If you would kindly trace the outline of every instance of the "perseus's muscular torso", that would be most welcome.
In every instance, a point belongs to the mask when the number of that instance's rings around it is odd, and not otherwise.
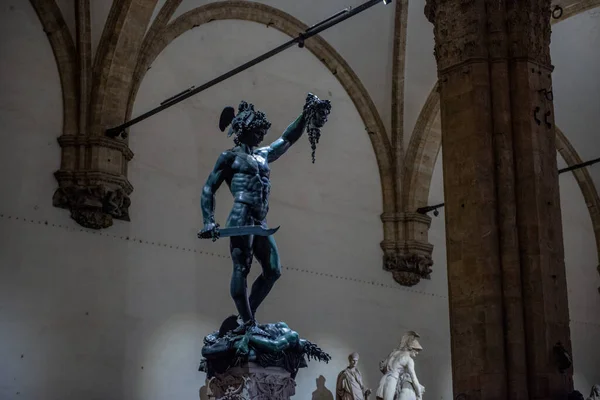
[[[269,206],[268,204],[271,186],[270,179],[270,170],[267,158],[267,152],[262,149],[253,150],[252,154],[248,154],[236,148],[230,151],[232,159],[228,176],[227,183],[233,196],[234,201],[234,205],[228,221],[228,226],[263,222],[266,217]]]

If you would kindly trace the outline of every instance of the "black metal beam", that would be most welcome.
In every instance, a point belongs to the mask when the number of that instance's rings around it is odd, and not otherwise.
[[[198,87],[192,87],[181,92],[171,97],[164,101],[157,107],[139,116],[116,127],[110,128],[106,130],[106,135],[113,138],[120,135],[126,136],[125,129],[150,117],[184,100],[209,88],[279,53],[297,44],[300,47],[304,47],[304,41],[368,9],[381,2],[388,5],[392,0],[370,0],[355,8],[347,8],[320,22],[310,27],[305,31],[293,39],[266,53],[212,80]]]
[[[596,158],[585,162],[568,167],[559,170],[559,174],[582,168],[588,166],[595,164],[599,162],[600,162],[600,158]]]
[[[582,163],[573,165],[562,169],[559,169],[558,173],[560,174],[571,171],[583,168],[600,162],[600,158],[596,158]],[[422,214],[426,214],[429,212],[434,211],[434,215],[436,216],[440,213],[436,209],[444,207],[445,203],[440,203],[440,204],[429,206],[421,207],[416,210],[416,212]]]

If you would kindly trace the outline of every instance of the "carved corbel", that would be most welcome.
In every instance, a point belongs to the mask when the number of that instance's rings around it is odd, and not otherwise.
[[[97,54],[99,68],[94,73],[92,63],[90,0],[74,0],[76,30],[73,38],[55,1],[32,1],[33,5],[48,36],[56,58],[61,80],[64,109],[64,118],[63,134],[57,139],[62,152],[60,169],[53,174],[59,185],[52,198],[53,206],[70,210],[72,219],[86,228],[98,229],[110,227],[114,219],[129,220],[129,195],[133,189],[127,178],[127,163],[134,156],[125,142],[111,139],[104,136],[102,117],[118,118],[118,100],[111,100],[114,87],[123,88],[122,76],[115,82],[110,81],[105,71],[112,71],[116,75],[124,73],[124,67],[104,67],[101,63],[109,63],[118,58],[113,56],[117,49],[107,42],[131,46],[136,41],[129,37],[127,41],[111,38],[113,34],[127,35],[126,30],[106,29],[97,48],[111,48],[111,51]],[[143,19],[142,13],[135,13],[136,7],[121,7],[114,5],[114,19],[124,20],[126,16],[117,16],[118,13],[129,13]],[[114,103],[111,109],[100,102]],[[133,62],[133,57],[127,56],[126,61]],[[127,23],[135,28],[137,23]],[[140,3],[137,8],[145,8]],[[151,9],[145,12],[151,15]]]
[[[429,216],[414,212],[406,213],[383,214],[381,218],[384,224],[394,222],[400,239],[397,241],[382,241],[381,246],[384,253],[383,260],[383,269],[392,273],[394,280],[401,285],[406,286],[414,286],[423,279],[430,279],[432,270],[433,261],[431,257],[433,246],[427,241],[429,228],[432,220]]]
[[[127,161],[131,160],[133,154],[124,142],[114,140],[99,136],[75,135],[63,135],[57,139],[62,149],[62,168],[54,173],[59,185],[53,196],[53,206],[70,210],[72,218],[79,224],[87,228],[98,229],[110,227],[113,223],[113,219],[129,221],[129,207],[131,203],[129,196],[133,189],[126,177]]]
[[[394,280],[401,285],[410,287],[415,285],[421,281],[421,279],[430,279],[430,275],[432,271],[431,267],[433,263],[431,256],[422,254],[411,253],[407,254],[394,253],[384,256],[384,269],[392,273]]]

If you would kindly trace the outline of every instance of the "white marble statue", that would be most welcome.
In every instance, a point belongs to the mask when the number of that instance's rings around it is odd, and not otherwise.
[[[597,384],[592,387],[591,392],[587,400],[600,400],[600,385],[598,384]]]
[[[425,389],[419,382],[415,372],[414,359],[418,353],[422,348],[417,339],[419,335],[412,331],[408,331],[402,338],[399,347],[392,351],[386,359],[380,363],[380,370],[384,375],[380,381],[376,396],[377,400],[421,400]]]
[[[338,374],[336,385],[336,400],[365,400],[372,391],[364,388],[362,377],[360,372],[357,367],[359,359],[358,353],[354,352],[348,356],[349,366]]]

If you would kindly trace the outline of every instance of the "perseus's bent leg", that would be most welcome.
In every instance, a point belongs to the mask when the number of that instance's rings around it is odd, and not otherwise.
[[[239,236],[237,237],[231,237],[230,244],[231,258],[233,262],[233,270],[230,288],[231,297],[233,298],[237,311],[244,322],[250,322],[253,318],[253,314],[250,307],[247,295],[247,276],[250,270],[252,259],[252,248],[253,236]]]
[[[253,284],[249,300],[250,307],[253,315],[257,309],[270,292],[275,282],[281,275],[281,266],[277,247],[273,236],[261,237],[254,237],[253,247],[254,255],[262,267],[262,273],[257,278]]]

